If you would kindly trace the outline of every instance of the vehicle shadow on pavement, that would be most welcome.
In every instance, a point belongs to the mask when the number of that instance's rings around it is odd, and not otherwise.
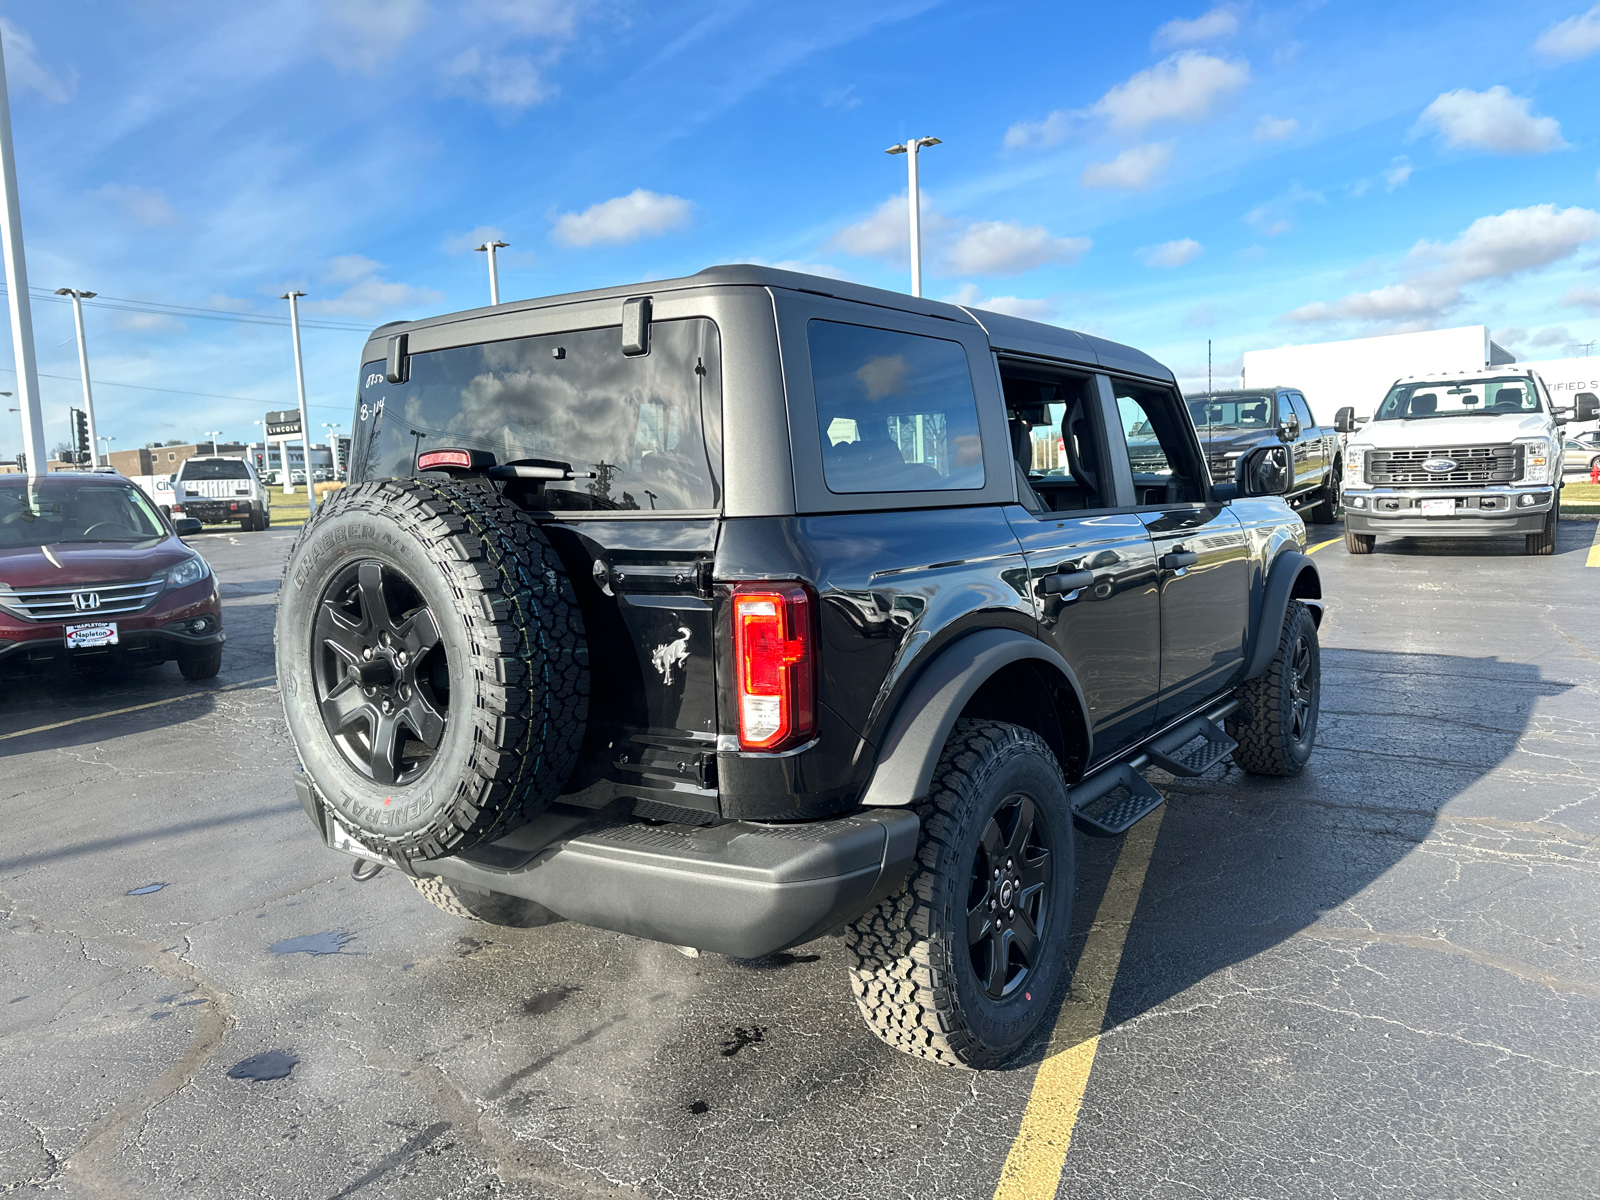
[[[1272,948],[1323,921],[1396,865],[1429,836],[1442,809],[1515,754],[1539,699],[1563,694],[1575,685],[1544,679],[1537,665],[1480,658],[1324,648],[1322,708],[1315,753],[1303,775],[1289,779],[1258,778],[1227,763],[1196,779],[1153,779],[1169,800],[1102,1028],[1108,1030],[1136,1019],[1213,975]],[[1081,838],[1072,955],[1080,953],[1115,862],[1117,843]],[[1015,1067],[1037,1062],[1044,1054],[1052,1021],[1047,1020]]]
[[[1539,558],[1525,554],[1525,535],[1514,534],[1485,538],[1408,537],[1380,536],[1371,553],[1408,557],[1473,558]],[[1586,553],[1594,538],[1595,530],[1593,521],[1562,520],[1558,524],[1554,556]]]

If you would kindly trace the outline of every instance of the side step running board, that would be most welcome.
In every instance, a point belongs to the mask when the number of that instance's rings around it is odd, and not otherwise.
[[[1096,774],[1088,781],[1070,790],[1075,825],[1090,836],[1109,837],[1122,834],[1161,804],[1166,798],[1128,763],[1119,763]]]
[[[1193,777],[1202,774],[1231,753],[1238,746],[1216,722],[1203,715],[1185,722],[1147,747],[1144,752],[1152,764],[1180,777]]]

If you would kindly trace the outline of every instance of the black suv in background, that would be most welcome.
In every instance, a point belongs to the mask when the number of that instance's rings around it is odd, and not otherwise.
[[[1303,394],[1295,388],[1278,387],[1188,394],[1185,398],[1208,460],[1213,478],[1231,480],[1241,459],[1261,446],[1287,445],[1293,464],[1293,479],[1285,498],[1313,524],[1330,524],[1340,518],[1343,459],[1340,436],[1332,426],[1318,426]]]
[[[304,527],[287,563],[275,641],[282,696],[301,764],[299,796],[324,842],[359,858],[358,878],[393,865],[448,912],[516,926],[563,919],[748,959],[844,929],[860,1011],[880,1038],[911,1054],[970,1067],[999,1063],[1030,1034],[1061,985],[1073,902],[1074,831],[1115,837],[1162,802],[1143,769],[1193,776],[1226,757],[1254,773],[1294,775],[1310,756],[1318,717],[1320,587],[1299,520],[1281,498],[1293,479],[1282,444],[1252,450],[1231,480],[1214,484],[1172,373],[1136,350],[1052,326],[778,270],[732,265],[673,280],[502,305],[377,329],[363,355],[350,480]]]

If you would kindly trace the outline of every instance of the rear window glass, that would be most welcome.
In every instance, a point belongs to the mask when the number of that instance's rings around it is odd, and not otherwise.
[[[569,511],[711,510],[720,503],[720,360],[718,331],[709,319],[652,322],[648,354],[624,356],[619,326],[509,340],[412,355],[408,383],[387,384],[382,362],[365,365],[352,450],[352,476],[356,479],[417,476],[416,457],[430,450],[456,448],[487,450],[502,464],[529,459],[567,463],[580,478],[545,485],[548,508]]]
[[[979,489],[985,482],[976,402],[966,353],[959,342],[816,319],[808,323],[808,339],[822,443],[825,479],[830,492],[856,493]]]
[[[179,478],[185,481],[210,480],[246,480],[250,478],[245,462],[234,460],[203,460],[189,459],[182,465]]]

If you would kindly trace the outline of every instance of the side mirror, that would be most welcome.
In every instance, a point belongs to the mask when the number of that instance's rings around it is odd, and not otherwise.
[[[1289,491],[1292,480],[1288,450],[1282,446],[1268,446],[1256,449],[1241,458],[1238,466],[1237,485],[1240,494],[1248,496],[1283,495]]]
[[[1279,439],[1286,443],[1292,442],[1300,436],[1300,425],[1297,417],[1291,415],[1279,425],[1278,434]]]
[[[1338,433],[1347,434],[1353,432],[1356,426],[1354,407],[1346,406],[1337,410],[1334,419],[1334,427]]]
[[[1600,416],[1600,398],[1591,393],[1582,393],[1575,397],[1574,410],[1575,414],[1572,419],[1578,422],[1593,420]]]
[[[180,517],[173,520],[174,533],[181,538],[190,536],[200,533],[203,528],[203,524],[198,518]]]

